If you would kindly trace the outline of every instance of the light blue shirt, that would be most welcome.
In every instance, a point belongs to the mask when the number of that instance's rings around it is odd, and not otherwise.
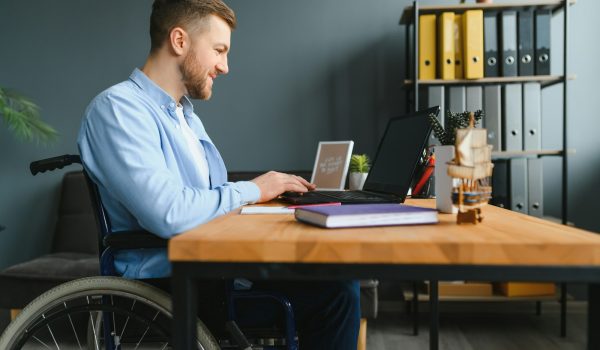
[[[210,188],[202,185],[200,167],[196,166],[188,144],[182,132],[176,113],[176,101],[138,69],[134,69],[128,80],[107,89],[94,98],[86,110],[78,138],[79,151],[85,168],[99,188],[101,198],[111,222],[113,232],[144,229],[167,239],[245,204],[257,201],[260,197],[260,189],[252,182],[227,182],[227,172],[223,161],[216,147],[208,136],[200,119],[194,112],[192,104],[186,96],[181,101],[185,118],[204,149],[209,168]],[[128,278],[155,278],[168,276],[171,271],[166,249],[141,249],[118,252],[115,257],[115,267],[119,273]]]

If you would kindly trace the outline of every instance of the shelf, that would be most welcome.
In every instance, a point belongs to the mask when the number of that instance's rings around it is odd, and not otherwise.
[[[510,297],[501,295],[483,296],[443,296],[441,295],[437,298],[441,301],[466,302],[471,302],[475,301],[484,302],[495,302],[518,301],[554,301],[559,300],[559,295],[551,295],[529,296]],[[404,297],[406,301],[412,301],[413,295],[412,291],[408,290],[403,292]],[[429,301],[429,294],[418,293],[418,301]]]
[[[471,79],[469,80],[465,79],[445,80],[441,79],[423,80],[418,80],[418,85],[476,85],[499,84],[534,82],[539,82],[542,87],[550,86],[564,81],[564,76],[560,75],[540,75],[536,76],[524,76],[502,77],[492,77],[477,79]],[[410,79],[404,81],[405,86],[414,84],[414,80]],[[566,80],[572,80],[576,79],[576,75],[569,75]]]
[[[537,151],[531,150],[529,151],[496,151],[492,152],[492,159],[500,159],[523,158],[530,158],[546,156],[563,156],[563,150],[541,150]],[[568,154],[574,154],[576,150],[568,150]]]
[[[440,6],[418,6],[419,14],[436,13],[440,13],[446,11],[463,12],[463,11],[479,9],[486,10],[502,10],[519,9],[525,7],[534,7],[555,10],[563,6],[564,0],[537,0],[533,1],[525,1],[509,3],[475,3]],[[404,10],[400,19],[400,24],[411,24],[414,11],[413,6],[404,7]],[[577,0],[569,0],[569,5],[574,5]]]

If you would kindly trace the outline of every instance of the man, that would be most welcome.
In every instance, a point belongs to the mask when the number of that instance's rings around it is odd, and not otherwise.
[[[247,182],[227,183],[225,166],[215,146],[207,134],[200,119],[194,112],[190,98],[205,100],[210,98],[214,81],[219,75],[228,73],[227,57],[230,47],[230,35],[236,24],[234,12],[220,0],[155,0],[150,21],[151,51],[141,70],[135,69],[127,80],[100,93],[86,109],[78,140],[79,149],[85,167],[98,187],[114,231],[144,229],[167,239],[245,204],[269,201],[285,191],[305,192],[316,187],[300,177],[276,172],[269,172]],[[360,311],[357,282],[332,282],[319,284],[279,283],[260,282],[261,288],[281,291],[290,298],[296,315],[301,346],[305,349],[355,349],[356,345]],[[120,252],[115,257],[115,267],[124,277],[137,279],[167,277],[171,272],[165,249],[145,249]]]

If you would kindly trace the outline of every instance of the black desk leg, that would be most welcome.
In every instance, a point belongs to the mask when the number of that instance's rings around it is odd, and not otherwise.
[[[566,331],[567,333],[566,326],[566,318],[567,296],[567,284],[563,282],[563,283],[560,284],[561,291],[560,300],[560,336],[564,338],[566,337]]]
[[[413,310],[413,335],[416,335],[415,336],[419,334],[419,311],[418,306],[419,302],[418,297],[418,284],[415,280],[415,282],[413,282],[413,298],[412,302]]]
[[[588,331],[587,329],[588,337],[588,350],[600,349],[600,284],[590,284],[588,288]]]
[[[437,350],[439,346],[438,334],[439,332],[439,311],[438,307],[439,302],[438,297],[438,281],[436,280],[429,281],[430,287],[430,296],[429,294],[430,302],[430,335],[429,333],[430,341],[430,350]]]
[[[185,275],[182,268],[178,268],[177,264],[173,264],[172,287],[172,292],[173,314],[174,319],[173,326],[173,337],[172,342],[175,350],[197,350],[196,339],[196,334],[197,286],[195,281],[189,277]]]

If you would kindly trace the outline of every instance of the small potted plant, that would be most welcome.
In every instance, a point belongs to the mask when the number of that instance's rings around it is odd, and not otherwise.
[[[446,127],[442,126],[434,114],[427,116],[430,123],[435,137],[442,144],[434,147],[435,161],[434,175],[435,181],[436,208],[441,212],[446,213],[456,213],[457,211],[452,202],[451,195],[453,184],[453,180],[448,174],[448,163],[454,158],[455,148],[456,129],[465,128],[469,126],[471,112],[467,111],[458,113],[453,113],[448,110],[446,118]],[[474,111],[475,126],[483,118],[484,114],[482,110]]]
[[[366,154],[353,154],[351,157],[349,171],[350,171],[349,182],[349,186],[350,190],[361,190],[363,186],[367,176],[370,169],[370,160]]]

